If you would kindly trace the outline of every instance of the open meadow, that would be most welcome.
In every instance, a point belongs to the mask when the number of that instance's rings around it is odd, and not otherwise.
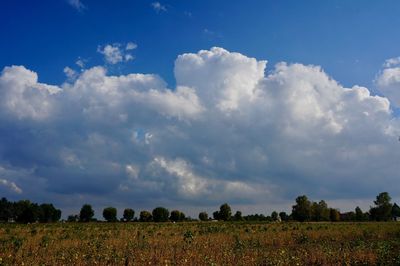
[[[239,222],[194,222],[172,223],[64,223],[42,224],[0,224],[0,265],[312,265],[400,265],[400,223],[392,222],[340,223],[261,223]]]

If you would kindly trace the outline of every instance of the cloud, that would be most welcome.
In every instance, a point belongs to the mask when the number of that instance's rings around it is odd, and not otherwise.
[[[80,12],[82,12],[85,8],[86,10],[86,7],[82,2],[81,0],[67,0],[70,5],[74,8]]]
[[[86,60],[79,58],[78,59],[75,63],[77,65],[81,68],[84,68],[85,66]]]
[[[125,49],[128,50],[133,50],[137,48],[137,44],[132,42],[128,42],[126,45]]]
[[[77,75],[76,71],[71,68],[67,66],[63,69],[63,71],[67,77],[67,78],[71,80],[75,79]]]
[[[393,58],[386,60],[383,70],[379,73],[375,81],[378,88],[382,93],[384,95],[390,99],[392,103],[398,107],[400,107],[400,65],[399,67],[400,62],[400,58]]]
[[[394,57],[396,58],[391,58],[386,60],[383,66],[386,68],[389,68],[394,66],[398,66],[400,63],[400,57]]]
[[[1,179],[0,177],[0,185],[7,187],[9,189],[14,192],[21,195],[22,191],[14,182],[11,182],[5,179]]]
[[[261,212],[267,206],[290,206],[296,196],[307,193],[311,198],[338,201],[345,199],[372,199],[378,192],[388,190],[395,199],[399,197],[400,189],[386,185],[397,182],[399,150],[398,136],[400,132],[399,120],[391,111],[391,99],[371,94],[367,88],[359,86],[343,87],[318,66],[281,62],[267,70],[267,61],[215,47],[207,50],[179,55],[175,62],[176,88],[168,88],[161,76],[150,74],[109,75],[105,67],[95,67],[83,70],[74,79],[57,86],[40,83],[36,73],[21,66],[5,67],[0,76],[0,164],[15,169],[3,179],[23,184],[40,180],[40,185],[33,190],[24,189],[24,195],[33,199],[39,195],[48,195],[61,206],[91,202],[96,206],[106,205],[127,206],[138,203],[141,209],[162,204],[179,208],[185,206],[215,206],[225,201],[240,206],[257,206]],[[379,84],[393,84],[396,74],[383,74]],[[72,202],[68,199],[72,195],[80,200]]]
[[[20,119],[29,118],[39,120],[44,119],[53,114],[56,108],[54,104],[55,100],[54,95],[58,94],[61,90],[59,87],[45,84],[38,82],[38,77],[36,73],[27,69],[22,66],[13,66],[9,67],[5,67],[2,72],[0,78],[0,109],[2,109],[5,114],[13,115]]]
[[[166,12],[167,10],[166,6],[163,5],[159,2],[154,2],[152,3],[151,4],[151,5],[153,8],[157,13],[162,12]]]
[[[117,44],[108,44],[103,47],[99,46],[97,51],[102,54],[103,54],[106,62],[110,64],[115,64],[123,62],[127,62],[133,60],[134,58],[131,54],[124,52],[121,48],[121,44],[115,43]],[[128,43],[125,50],[127,51],[132,50],[135,44],[131,43]]]

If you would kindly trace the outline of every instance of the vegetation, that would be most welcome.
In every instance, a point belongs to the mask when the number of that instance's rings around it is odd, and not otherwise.
[[[0,201],[0,240],[0,265],[400,265],[400,222],[386,222],[400,215],[400,208],[396,203],[392,204],[388,193],[383,192],[377,196],[373,206],[368,212],[364,212],[357,206],[354,211],[343,213],[327,205],[325,201],[312,202],[304,195],[297,198],[291,214],[273,211],[271,215],[255,214],[244,216],[237,210],[233,216],[231,207],[225,202],[212,216],[221,222],[211,222],[206,212],[199,212],[200,223],[193,221],[178,210],[169,211],[163,207],[157,207],[151,212],[144,210],[140,212],[139,221],[134,220],[134,209],[124,209],[122,220],[126,223],[107,223],[95,222],[93,207],[88,204],[83,205],[79,214],[67,216],[70,223],[51,223],[59,220],[61,212],[51,204],[38,204],[27,201],[10,202],[4,198]],[[103,216],[106,221],[117,222],[117,210],[111,206],[103,209]],[[28,224],[18,224],[9,222],[14,221]]]
[[[112,207],[108,207],[103,210],[103,216],[106,221],[111,222],[116,222],[117,220],[117,212],[116,208]]]
[[[128,222],[133,220],[135,215],[135,211],[133,209],[129,208],[128,208],[124,210],[123,215],[123,221],[124,221]]]
[[[87,222],[91,221],[94,215],[94,212],[91,205],[87,204],[84,204],[81,209],[80,211],[79,220],[82,222]]]
[[[195,222],[171,223],[92,223],[14,224],[0,224],[0,265],[7,265],[400,265],[400,224],[393,222],[344,222],[330,223],[326,222],[310,223],[287,222],[283,223],[245,222]]]
[[[28,200],[21,200],[17,202],[10,202],[5,198],[0,199],[0,222],[10,222],[27,223],[40,222],[45,223],[50,222],[54,222],[58,221],[61,217],[61,210],[55,208],[52,204],[44,203],[40,205],[33,203]]]
[[[386,192],[382,192],[375,197],[374,205],[368,212],[364,212],[357,206],[354,211],[340,213],[339,210],[329,207],[327,203],[323,200],[316,202],[311,202],[305,194],[296,198],[295,203],[292,207],[292,212],[289,216],[286,212],[279,212],[273,211],[269,217],[262,214],[251,214],[244,217],[239,209],[232,216],[232,208],[226,203],[222,204],[218,211],[213,212],[213,216],[214,220],[227,221],[283,221],[281,222],[294,221],[304,222],[311,221],[316,222],[329,221],[333,222],[344,221],[388,221],[400,218],[400,208],[396,203],[392,204],[390,195]],[[45,203],[39,205],[26,200],[21,200],[17,202],[10,202],[5,198],[0,199],[0,222],[11,222],[26,223],[41,222],[45,223],[58,221],[61,216],[61,210],[55,208],[53,204]],[[168,221],[179,222],[188,220],[183,212],[176,210],[170,211],[163,207],[156,207],[151,213],[145,210],[141,211],[139,217],[139,222],[166,222]],[[91,205],[85,203],[81,209],[79,215],[68,215],[67,222],[87,222],[94,221],[94,211]],[[108,207],[103,210],[103,218],[109,222],[118,222],[117,209],[113,207]],[[135,211],[129,208],[125,208],[121,221],[129,222],[134,220]],[[200,212],[198,216],[200,221],[207,221],[209,218],[207,212]]]
[[[207,221],[208,220],[208,216],[207,212],[200,212],[199,215],[199,220],[202,221]]]

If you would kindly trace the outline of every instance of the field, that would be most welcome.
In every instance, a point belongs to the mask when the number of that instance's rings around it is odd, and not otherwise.
[[[249,223],[200,222],[196,223],[80,223],[34,224],[27,225],[0,224],[0,265],[312,265],[400,265],[400,223]]]

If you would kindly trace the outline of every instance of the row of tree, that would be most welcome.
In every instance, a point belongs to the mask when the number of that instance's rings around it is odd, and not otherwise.
[[[61,216],[61,210],[54,208],[53,204],[45,203],[41,204],[33,203],[28,200],[23,200],[15,202],[8,201],[5,197],[0,200],[0,221],[5,222],[12,222],[14,221],[20,223],[45,222],[55,222],[60,220]]]
[[[169,210],[163,207],[157,207],[151,212],[145,210],[140,212],[139,219],[135,219],[135,212],[133,209],[129,208],[124,209],[122,219],[121,217],[120,221],[128,222],[136,220],[136,221],[147,222],[153,221],[156,222],[161,222],[172,221],[177,222],[186,220],[186,217],[184,213],[178,210],[173,210],[170,214]],[[85,203],[81,209],[79,215],[69,215],[67,221],[72,222],[78,222],[76,221],[85,222],[94,221],[94,211],[91,205]],[[113,207],[108,207],[103,209],[103,217],[106,221],[111,222],[118,222],[117,213],[117,209]]]
[[[391,198],[387,192],[382,192],[377,196],[373,206],[368,212],[364,212],[357,206],[353,212],[340,213],[338,209],[330,208],[324,200],[317,202],[312,202],[304,195],[300,196],[296,198],[296,204],[292,206],[292,211],[290,215],[285,212],[272,212],[270,216],[266,216],[262,214],[253,214],[245,216],[238,210],[233,216],[231,208],[227,203],[222,204],[219,210],[215,211],[212,216],[214,220],[231,221],[298,221],[302,222],[307,221],[387,221],[400,216],[400,207],[395,203],[391,204]],[[0,221],[13,221],[22,223],[43,222],[54,222],[59,220],[61,216],[61,210],[57,209],[51,204],[45,203],[40,205],[27,200],[23,200],[16,202],[10,202],[6,198],[2,198],[0,202]],[[119,221],[162,222],[171,221],[176,222],[190,220],[192,218],[187,218],[184,213],[178,210],[170,211],[163,207],[157,207],[150,212],[145,210],[141,211],[138,218],[135,218],[135,211],[130,208],[124,209],[122,218]],[[84,222],[95,221],[94,216],[94,211],[91,205],[86,204],[81,207],[79,215],[69,215],[67,221],[72,222]],[[113,207],[108,207],[103,210],[103,216],[106,221],[111,222],[118,222],[117,209]],[[199,212],[198,219],[202,221],[207,221],[211,219],[206,212]]]

